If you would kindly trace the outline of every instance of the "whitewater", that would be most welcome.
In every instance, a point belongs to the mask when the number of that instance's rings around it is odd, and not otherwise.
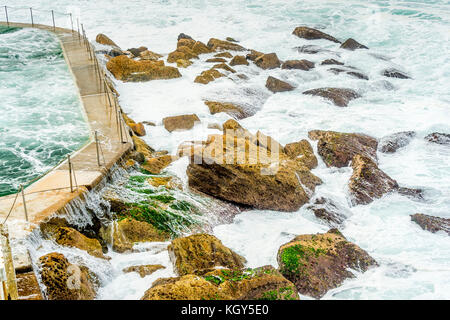
[[[234,37],[245,47],[264,52],[276,52],[281,60],[306,59],[316,62],[316,68],[307,72],[295,70],[262,70],[253,65],[233,67],[252,76],[246,83],[223,78],[206,85],[197,84],[192,81],[205,67],[203,62],[214,54],[205,54],[189,68],[180,70],[182,77],[177,79],[132,83],[116,82],[120,103],[125,112],[136,121],[153,121],[157,126],[146,126],[147,135],[143,139],[152,147],[174,153],[181,142],[191,140],[205,140],[208,134],[218,132],[207,128],[207,123],[221,123],[230,117],[225,114],[211,115],[203,99],[245,103],[255,109],[255,115],[240,121],[241,125],[254,133],[259,130],[284,144],[307,138],[307,132],[316,129],[364,133],[378,138],[400,131],[414,130],[417,134],[410,144],[393,154],[378,153],[380,168],[403,186],[424,188],[426,201],[417,201],[395,194],[390,194],[367,205],[349,206],[347,184],[352,172],[350,168],[327,168],[319,156],[319,167],[311,171],[325,182],[317,188],[315,194],[328,197],[344,208],[347,219],[341,229],[345,237],[367,251],[381,265],[346,281],[341,286],[328,292],[322,299],[450,299],[450,242],[447,234],[426,232],[410,220],[410,214],[419,213],[450,218],[450,147],[427,143],[423,138],[431,132],[450,133],[450,32],[450,8],[447,1],[241,1],[133,1],[99,0],[94,2],[60,0],[4,1],[4,5],[33,7],[72,13],[83,22],[88,38],[93,41],[98,33],[108,34],[122,49],[144,46],[155,52],[166,55],[175,49],[178,34],[183,32],[205,43],[211,38]],[[232,223],[216,226],[213,232],[224,244],[246,258],[248,268],[270,264],[277,267],[276,256],[279,247],[297,235],[328,231],[328,227],[303,206],[297,213],[251,210],[237,215]],[[111,267],[99,268],[98,274],[104,274],[99,299],[139,299],[156,278],[174,276],[165,245],[157,243],[132,254],[112,254]],[[333,43],[325,40],[308,41],[292,35],[292,29],[301,25],[317,28],[342,40],[352,37],[371,49],[351,52],[340,49]],[[304,90],[333,86],[351,88],[361,93],[363,98],[353,100],[347,108],[338,108],[322,99],[301,94]],[[202,121],[192,131],[168,133],[160,122],[165,116],[196,113]],[[319,62],[328,58],[334,58],[359,69],[369,77],[368,81],[353,78],[345,74],[333,75]],[[136,274],[125,274],[120,270],[127,265],[162,263],[168,267],[142,279]],[[297,90],[271,95],[263,85],[269,74],[297,86]],[[408,73],[413,78],[408,80],[383,77],[380,72],[390,66]],[[187,158],[181,158],[167,169],[186,181]],[[331,50],[313,55],[298,52],[293,48],[312,44]],[[15,17],[25,20],[27,14],[17,11]],[[49,243],[40,252],[55,250]],[[61,89],[68,84],[60,82]],[[315,149],[316,142],[310,141]]]

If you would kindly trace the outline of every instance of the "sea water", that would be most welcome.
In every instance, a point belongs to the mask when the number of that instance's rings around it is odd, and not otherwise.
[[[209,122],[221,123],[229,118],[226,114],[210,115],[203,99],[245,103],[256,111],[255,115],[239,122],[253,133],[260,129],[283,144],[307,138],[308,130],[318,129],[365,133],[378,138],[398,131],[413,130],[418,133],[410,144],[393,154],[378,153],[380,168],[404,186],[424,188],[426,201],[416,201],[392,193],[367,205],[349,206],[347,186],[351,168],[327,168],[321,159],[313,172],[325,182],[316,189],[316,195],[329,197],[345,209],[347,219],[341,230],[348,240],[357,244],[377,260],[380,266],[346,281],[343,285],[328,292],[323,299],[450,299],[450,240],[446,234],[426,232],[410,220],[410,215],[418,212],[443,217],[450,217],[450,147],[427,143],[423,138],[431,132],[450,132],[450,41],[450,9],[447,1],[364,1],[360,0],[338,1],[243,1],[132,1],[99,0],[94,2],[60,0],[56,1],[5,1],[10,6],[27,5],[73,13],[83,21],[88,36],[92,41],[98,32],[105,33],[124,49],[143,45],[158,53],[167,54],[176,48],[177,35],[182,32],[206,43],[212,37],[223,39],[229,36],[239,40],[244,47],[264,52],[276,52],[280,60],[307,59],[316,63],[316,68],[308,72],[296,70],[262,70],[253,65],[232,67],[251,78],[246,82],[221,78],[207,85],[193,83],[194,78],[208,67],[203,62],[213,54],[203,55],[189,68],[180,70],[183,76],[177,79],[134,83],[116,82],[122,108],[136,121],[154,121],[156,127],[146,126],[147,134],[144,138],[153,148],[174,151],[182,141],[205,139],[208,134],[219,132],[205,128]],[[232,224],[217,226],[213,232],[225,244],[246,258],[250,268],[270,264],[277,266],[276,256],[279,246],[299,234],[326,232],[329,228],[304,207],[297,212],[289,213],[254,210],[237,215]],[[100,298],[139,298],[157,275],[140,280],[137,275],[125,275],[119,271],[125,264],[122,258],[114,256],[112,262],[119,272],[101,291]],[[339,45],[325,40],[308,41],[292,35],[293,29],[300,25],[314,27],[343,40],[351,37],[368,46],[370,50],[348,51],[339,49]],[[347,87],[358,91],[363,97],[351,102],[347,108],[339,108],[320,98],[302,95],[302,91],[325,86]],[[160,123],[163,117],[196,112],[203,123],[188,132],[168,133]],[[319,63],[326,58],[334,58],[358,69],[369,77],[368,81],[331,73]],[[297,86],[295,91],[272,94],[263,87],[269,74]],[[168,269],[160,272],[162,277],[172,274],[167,257],[142,255],[142,264],[155,263],[167,264]],[[382,77],[381,72],[390,66],[408,73],[413,78],[406,80]],[[293,48],[312,44],[330,51],[314,55],[301,54]],[[183,173],[186,163],[181,160],[172,166]],[[134,264],[139,263],[139,254],[130,254]]]
[[[27,185],[30,181],[39,177],[61,161],[69,153],[76,150],[88,140],[89,133],[76,86],[64,58],[61,46],[53,34],[40,30],[0,27],[0,196],[16,192],[20,184]]]

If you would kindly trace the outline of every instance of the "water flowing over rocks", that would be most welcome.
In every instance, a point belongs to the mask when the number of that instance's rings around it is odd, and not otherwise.
[[[433,143],[444,145],[450,145],[450,134],[434,132],[426,136],[425,139],[426,140]]]
[[[364,45],[361,44],[355,40],[351,38],[350,38],[345,41],[345,42],[341,44],[340,48],[341,48],[353,51],[353,50],[360,49],[370,49]]]
[[[316,298],[320,298],[329,290],[338,287],[345,279],[356,277],[347,269],[352,269],[361,272],[365,272],[372,266],[376,266],[377,262],[365,251],[356,245],[350,242],[336,229],[332,229],[326,233],[318,234],[299,235],[291,241],[281,246],[278,252],[277,258],[279,266],[279,270],[286,278],[294,283],[301,294],[308,295]]]
[[[299,26],[301,27],[296,27],[292,33],[293,34],[301,38],[308,39],[306,40],[324,39],[337,43],[341,43],[340,41],[333,37],[316,29],[311,28],[304,26]]]
[[[320,88],[304,91],[303,94],[323,97],[324,98],[332,101],[336,106],[343,107],[347,107],[349,102],[354,99],[361,97],[357,92],[351,89],[341,88]]]
[[[338,227],[345,221],[346,217],[343,213],[341,208],[331,200],[323,197],[320,197],[315,200],[313,204],[307,207],[307,209],[312,210],[317,218],[322,220],[326,222],[330,227]]]
[[[359,154],[369,158],[376,162],[377,158],[376,152],[378,144],[376,139],[367,135],[356,133],[343,133],[331,131],[313,130],[308,133],[309,138],[313,140],[318,140],[317,146],[319,155],[320,155],[327,166],[344,167],[349,165],[355,155]]]
[[[280,92],[291,91],[295,89],[295,87],[288,83],[271,76],[269,76],[266,81],[266,88],[270,90],[271,92],[275,93]]]
[[[411,77],[407,75],[407,74],[403,72],[393,68],[389,68],[382,71],[382,75],[388,77],[402,79],[411,79]]]
[[[450,236],[450,219],[448,218],[444,218],[432,216],[418,213],[416,214],[411,215],[411,220],[418,224],[422,229],[435,233],[441,231],[442,231],[446,233]]]
[[[379,151],[380,151],[384,153],[393,153],[409,144],[411,141],[416,135],[417,134],[413,131],[406,131],[402,132],[398,132],[384,137],[380,139],[378,147]]]

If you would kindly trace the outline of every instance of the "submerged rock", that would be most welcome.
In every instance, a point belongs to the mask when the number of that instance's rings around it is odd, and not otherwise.
[[[426,136],[425,139],[426,140],[430,142],[445,145],[450,145],[450,134],[434,132]]]
[[[207,45],[211,50],[216,51],[220,50],[225,51],[223,50],[240,51],[245,51],[246,49],[240,45],[239,44],[228,41],[221,40],[213,38],[212,38],[208,41]]]
[[[319,219],[325,221],[329,226],[333,227],[337,227],[341,225],[345,221],[346,217],[332,200],[322,197],[317,198],[313,204],[306,208],[313,211],[315,216]]]
[[[358,154],[353,158],[352,163],[353,173],[348,184],[349,188],[351,201],[353,205],[363,204],[367,204],[371,202],[375,199],[381,198],[385,194],[397,190],[399,186],[397,182],[381,170],[378,167],[370,158],[362,156]]]
[[[397,151],[399,149],[408,145],[411,141],[416,135],[417,134],[413,131],[406,131],[402,132],[398,132],[384,137],[380,139],[378,147],[379,151],[383,152],[384,153],[393,153]]]
[[[418,214],[411,215],[411,220],[417,223],[422,229],[435,233],[439,231],[442,231],[450,235],[450,219],[448,218],[443,218],[417,213]]]
[[[345,42],[341,44],[340,48],[346,49],[348,50],[363,49],[369,49],[369,48],[361,44],[355,40],[351,38],[350,38],[345,41]]]
[[[256,58],[254,61],[257,66],[263,69],[270,69],[279,68],[281,64],[281,63],[276,54],[277,53],[270,53],[268,54],[264,54]]]
[[[354,99],[361,97],[357,92],[351,89],[343,88],[320,88],[304,91],[303,94],[310,95],[319,96],[327,99],[332,101],[336,105],[340,107],[347,107],[349,102]]]
[[[345,279],[355,277],[349,268],[361,272],[367,271],[369,267],[377,265],[376,261],[365,251],[356,245],[346,240],[344,236],[336,229],[332,229],[326,233],[318,234],[299,235],[291,241],[281,246],[278,252],[277,258],[279,266],[279,271],[289,280],[295,284],[300,294],[312,296],[316,298],[320,298],[329,290],[340,286]]]
[[[215,114],[217,113],[224,112],[236,119],[242,119],[251,116],[252,114],[244,111],[242,107],[232,103],[223,102],[211,101],[207,101],[203,102],[208,106],[209,109],[211,114]]]
[[[341,43],[340,41],[333,37],[316,29],[311,28],[303,26],[294,29],[293,34],[301,38],[308,39],[306,40],[324,39],[337,43]]]
[[[129,273],[134,272],[139,273],[140,277],[143,278],[148,275],[150,275],[158,270],[162,269],[166,268],[165,267],[159,264],[157,265],[144,265],[134,266],[128,267],[124,269],[123,270],[124,273]]]
[[[312,62],[308,60],[302,59],[304,60],[288,60],[283,63],[281,67],[283,69],[297,69],[301,70],[308,71],[313,68],[314,68],[315,65],[314,62]]]
[[[321,62],[321,65],[343,65],[345,64],[341,62],[334,59],[326,59]]]
[[[184,130],[189,130],[193,128],[195,124],[200,122],[200,120],[196,114],[190,114],[188,115],[184,115],[167,117],[162,120],[164,127],[170,132],[177,130],[183,131]]]
[[[146,60],[136,61],[127,57],[127,56],[122,55],[113,58],[108,61],[106,65],[108,70],[114,75],[117,80],[128,81],[134,82],[177,78],[181,77],[181,75],[177,68],[165,66],[163,61],[154,61]]]
[[[246,58],[246,57],[239,55],[235,55],[231,61],[230,60],[230,64],[231,66],[240,65],[249,65],[249,63]]]
[[[376,152],[378,144],[376,139],[367,135],[356,133],[343,133],[331,131],[313,130],[308,133],[310,139],[314,140],[318,140],[318,152],[327,166],[344,167],[349,165],[355,155],[359,154],[368,157],[374,161],[377,161],[377,157]]]
[[[412,79],[407,74],[403,72],[393,68],[390,68],[383,71],[382,70],[382,75],[388,77],[403,79]]]
[[[39,258],[40,273],[42,282],[45,286],[46,295],[49,300],[93,300],[96,295],[96,282],[93,276],[87,267],[74,265],[69,263],[65,256],[59,253],[53,252]]]
[[[314,154],[311,144],[307,140],[303,139],[302,141],[290,143],[285,145],[284,149],[284,153],[289,157],[293,159],[310,169],[316,168],[318,164],[318,160]]]
[[[280,92],[291,91],[295,89],[295,87],[288,83],[278,79],[271,76],[269,76],[266,81],[266,88],[270,90],[271,92],[275,93]]]
[[[230,249],[224,246],[220,240],[213,236],[208,234],[196,234],[190,236],[176,239],[168,246],[169,254],[174,265],[175,272],[179,275],[196,274],[201,275],[218,267],[224,267],[233,269],[237,268],[239,269],[243,267],[246,260],[242,257]]]

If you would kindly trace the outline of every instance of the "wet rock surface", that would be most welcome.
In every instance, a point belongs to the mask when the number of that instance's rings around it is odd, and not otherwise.
[[[383,152],[384,153],[393,153],[395,152],[399,149],[408,145],[411,141],[416,135],[417,134],[413,131],[405,131],[401,132],[398,132],[384,137],[380,139],[378,147],[379,151]]]
[[[187,115],[183,115],[177,116],[167,117],[162,120],[163,124],[167,131],[171,132],[177,130],[189,130],[193,128],[196,123],[200,122],[200,120],[198,116],[194,114],[191,114]]]
[[[319,219],[324,221],[331,227],[337,227],[341,225],[346,219],[346,215],[342,211],[337,204],[335,204],[331,199],[320,197],[315,200],[313,204],[306,208],[313,211],[315,216]]]
[[[426,136],[425,139],[426,140],[433,143],[445,145],[450,145],[450,134],[434,132]]]
[[[301,70],[308,71],[314,68],[315,65],[314,62],[308,60],[302,59],[304,60],[288,60],[283,63],[281,67],[283,69],[297,69]]]
[[[268,54],[264,54],[258,57],[254,61],[257,66],[263,69],[273,69],[281,67],[281,63],[276,54],[277,53],[270,53]]]
[[[351,89],[341,88],[320,88],[304,91],[303,94],[309,95],[318,96],[322,97],[331,101],[337,106],[342,107],[347,107],[349,102],[354,99],[361,97],[357,92]]]
[[[406,73],[393,68],[388,68],[390,69],[384,69],[386,70],[382,71],[382,75],[387,77],[403,79],[410,79],[411,77],[406,74]]]
[[[294,29],[293,34],[301,38],[308,39],[306,40],[325,39],[336,43],[340,43],[340,41],[330,35],[316,29],[311,28],[303,26],[301,26]]]
[[[418,214],[411,215],[411,220],[418,224],[422,229],[435,233],[439,231],[442,231],[446,233],[450,236],[450,220],[449,218],[445,218],[437,217],[429,215],[417,213]]]
[[[295,89],[295,87],[288,83],[271,76],[269,76],[266,81],[266,88],[270,90],[271,92],[275,93],[280,92],[291,91]]]
[[[345,42],[341,44],[340,48],[341,48],[353,51],[353,50],[360,49],[370,49],[364,45],[361,44],[355,40],[351,38],[350,38],[345,41]]]

